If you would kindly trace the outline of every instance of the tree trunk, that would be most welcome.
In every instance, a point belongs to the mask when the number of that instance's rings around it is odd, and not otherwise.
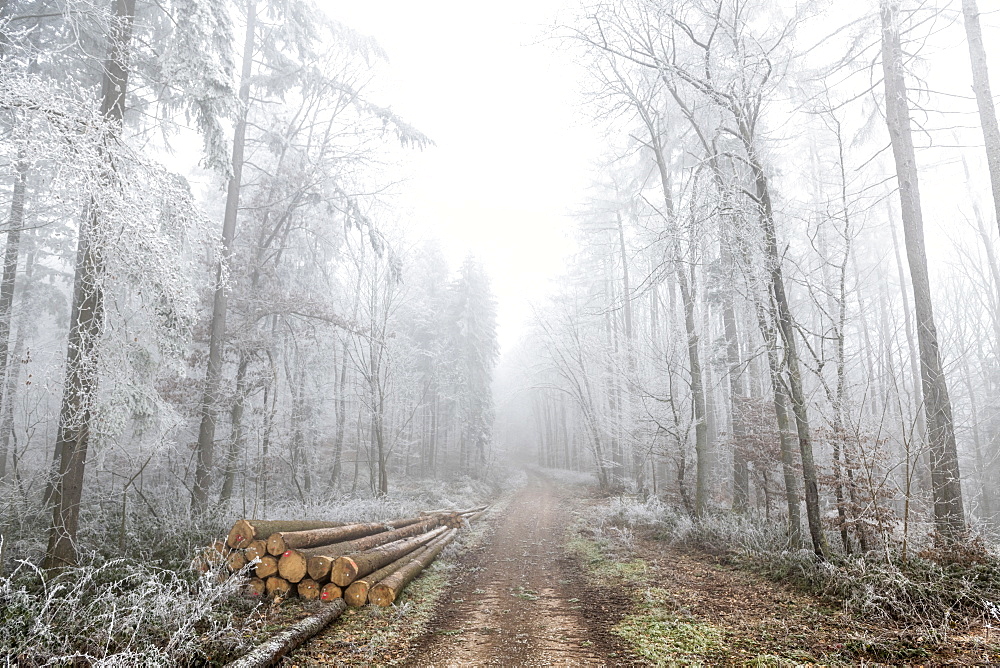
[[[705,397],[699,351],[699,339],[696,329],[694,309],[694,301],[688,282],[685,270],[678,253],[677,275],[684,309],[693,406],[694,412],[696,443],[695,449],[696,457],[696,484],[694,510],[696,518],[703,516],[707,508],[708,490],[710,476],[708,434],[706,415]]]
[[[237,462],[244,447],[243,415],[247,393],[246,377],[249,360],[246,354],[241,353],[236,379],[236,394],[231,412],[231,434],[224,475],[223,485],[220,495],[220,506],[225,509],[231,499],[236,477]]]
[[[791,437],[784,386],[781,378],[780,363],[777,352],[777,334],[768,322],[763,306],[757,304],[758,322],[766,345],[768,366],[773,394],[773,402],[779,434],[779,441],[789,526],[789,542],[794,549],[801,547],[801,528],[800,505],[794,459],[795,449]]]
[[[104,328],[102,249],[93,242],[106,218],[98,201],[92,199],[80,225],[70,323],[66,369],[56,448],[59,464],[53,499],[53,519],[44,568],[51,569],[75,565],[77,556],[76,542],[91,424],[97,398],[99,344]],[[101,141],[103,147],[112,144],[121,135],[126,91],[128,87],[130,47],[134,17],[135,0],[114,0],[115,23],[110,37],[109,54],[104,66],[102,80],[101,116],[105,124]],[[107,150],[101,150],[103,163],[100,179],[107,188],[113,184],[115,167]]]
[[[750,491],[749,484],[749,469],[744,436],[743,418],[740,414],[744,397],[739,339],[731,288],[727,286],[723,292],[723,321],[726,344],[726,357],[730,394],[730,427],[733,443],[733,510],[744,514],[749,508]],[[727,271],[733,267],[732,254],[723,240],[722,259]]]
[[[814,551],[821,558],[825,557],[827,549],[820,516],[818,474],[814,460],[806,400],[801,378],[794,323],[785,288],[781,255],[778,249],[770,191],[767,176],[756,152],[752,134],[744,120],[741,125],[744,144],[754,181],[761,225],[764,237],[764,249],[768,263],[770,297],[773,301],[774,318],[784,346],[783,362],[788,376],[787,393],[795,420],[802,466],[808,526]]]
[[[962,0],[962,5],[968,45],[970,55],[973,85],[985,142],[986,155],[990,174],[998,230],[1000,230],[1000,128],[997,118],[994,100],[991,91],[987,61],[979,17],[979,11],[976,0]]]
[[[932,306],[930,284],[927,266],[917,169],[903,66],[898,22],[899,0],[883,0],[881,8],[883,72],[885,85],[887,122],[896,165],[905,243],[913,291],[921,369],[921,380],[925,402],[928,430],[935,526],[939,539],[948,542],[961,541],[966,532],[959,466],[951,404],[941,360]]]
[[[16,360],[9,357],[9,347],[11,328],[11,314],[16,283],[16,276],[21,245],[20,240],[24,222],[24,211],[28,165],[20,154],[15,166],[15,174],[2,275],[0,279],[0,366],[0,382],[17,373]],[[8,444],[0,439],[0,481],[6,477],[6,465]],[[0,406],[5,408],[6,404],[13,401],[13,396],[8,396],[7,389],[14,386],[8,381],[0,383]]]
[[[214,460],[214,444],[221,380],[228,300],[228,288],[224,280],[226,268],[231,267],[241,187],[252,69],[255,43],[256,9],[256,0],[247,0],[247,22],[242,65],[240,93],[241,111],[235,127],[232,157],[232,175],[229,180],[223,226],[221,255],[215,274],[216,281],[211,322],[208,363],[201,409],[201,418],[197,448],[197,463],[194,487],[192,493],[192,510],[197,513],[203,513],[207,507]]]

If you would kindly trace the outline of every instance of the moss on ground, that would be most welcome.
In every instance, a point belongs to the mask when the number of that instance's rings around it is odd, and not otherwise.
[[[610,630],[625,641],[630,650],[657,666],[699,665],[711,659],[725,655],[724,633],[711,624],[679,614],[671,609],[669,595],[665,590],[646,587],[647,563],[641,559],[618,560],[606,556],[606,545],[582,535],[578,529],[574,527],[566,544],[567,550],[581,563],[590,581],[598,586],[622,586],[643,585],[635,590],[643,594],[633,595],[634,609]]]

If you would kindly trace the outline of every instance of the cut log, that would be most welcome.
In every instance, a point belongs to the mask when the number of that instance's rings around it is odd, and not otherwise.
[[[276,558],[269,556],[260,557],[260,561],[255,568],[255,574],[258,578],[265,579],[273,576],[278,573],[278,561]]]
[[[262,540],[253,540],[250,544],[244,551],[244,555],[249,562],[267,555],[266,546],[266,541]]]
[[[310,556],[307,561],[307,572],[310,577],[319,581],[324,581],[329,579],[329,575],[333,565],[337,558],[343,555],[339,554],[319,555]]]
[[[266,584],[264,580],[255,577],[250,579],[248,585],[248,593],[252,596],[259,597],[264,595],[266,591]]]
[[[400,528],[417,523],[427,518],[417,517],[380,523],[349,524],[337,527],[323,528],[304,531],[281,531],[272,533],[267,540],[267,550],[270,555],[280,556],[290,549],[306,549],[351,540]]]
[[[278,574],[282,577],[293,583],[297,583],[301,581],[306,577],[307,573],[308,556],[303,552],[299,550],[292,549],[286,551],[278,560]],[[318,581],[323,578],[312,578]]]
[[[461,515],[467,515],[487,509],[490,506],[482,506],[471,508],[465,510],[447,509],[421,511],[420,515],[447,514],[455,513]]]
[[[226,668],[266,668],[274,665],[304,642],[321,631],[346,610],[346,605],[342,599],[337,599],[330,604],[322,606],[317,613],[306,618],[257,647],[245,656],[229,664]]]
[[[298,583],[297,590],[299,597],[305,600],[311,601],[319,599],[321,586],[314,580],[307,578]]]
[[[332,583],[328,583],[322,587],[320,596],[321,600],[330,601],[343,597],[343,593],[340,587]]]
[[[253,520],[241,519],[234,524],[227,537],[226,544],[232,549],[246,549],[254,540],[265,539],[272,533],[286,531],[303,531],[315,529],[342,526],[342,523],[308,520]]]
[[[440,520],[436,517],[429,517],[417,523],[396,530],[341,543],[301,551],[307,558],[307,574],[313,579],[322,582],[328,579],[333,563],[341,556],[361,552],[404,538],[420,535],[436,527]]]
[[[279,595],[286,598],[292,591],[292,585],[286,580],[277,576],[270,576],[265,582],[265,591],[268,596],[274,596]]]
[[[401,591],[429,565],[452,539],[458,530],[452,528],[443,539],[437,542],[416,559],[412,559],[406,564],[371,588],[368,595],[369,602],[384,607],[392,605]]]
[[[403,557],[416,549],[440,536],[448,530],[444,526],[422,535],[393,542],[366,551],[340,557],[335,561],[330,574],[330,581],[342,587],[350,585],[357,577],[367,575]]]
[[[242,569],[247,564],[247,560],[242,551],[240,550],[233,550],[226,559],[227,567],[230,572],[236,572]]]
[[[350,584],[343,592],[343,597],[349,606],[358,607],[365,605],[367,601],[370,588],[413,560],[420,559],[425,552],[430,549],[440,540],[446,537],[441,536],[428,544],[370,574],[360,577]]]

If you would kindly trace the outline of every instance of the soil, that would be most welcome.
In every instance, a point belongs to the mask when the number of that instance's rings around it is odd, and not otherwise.
[[[491,536],[462,557],[462,573],[439,608],[428,633],[416,642],[405,665],[432,668],[451,666],[623,666],[644,664],[630,655],[618,639],[608,631],[628,610],[629,600],[627,593],[590,588],[576,563],[565,554],[566,531],[571,522],[569,510],[578,504],[580,490],[556,485],[532,476],[528,484],[495,522]]]

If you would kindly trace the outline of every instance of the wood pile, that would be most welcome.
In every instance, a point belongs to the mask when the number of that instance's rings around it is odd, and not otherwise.
[[[204,571],[224,563],[227,571],[233,574],[249,567],[251,576],[248,586],[249,595],[286,598],[296,596],[304,600],[341,601],[351,606],[361,606],[369,602],[381,606],[391,606],[404,588],[426,568],[451,541],[464,524],[479,518],[487,508],[481,507],[462,511],[444,510],[424,511],[418,516],[386,522],[345,524],[316,521],[268,521],[241,519],[234,524],[226,539],[205,550],[194,565]]]

